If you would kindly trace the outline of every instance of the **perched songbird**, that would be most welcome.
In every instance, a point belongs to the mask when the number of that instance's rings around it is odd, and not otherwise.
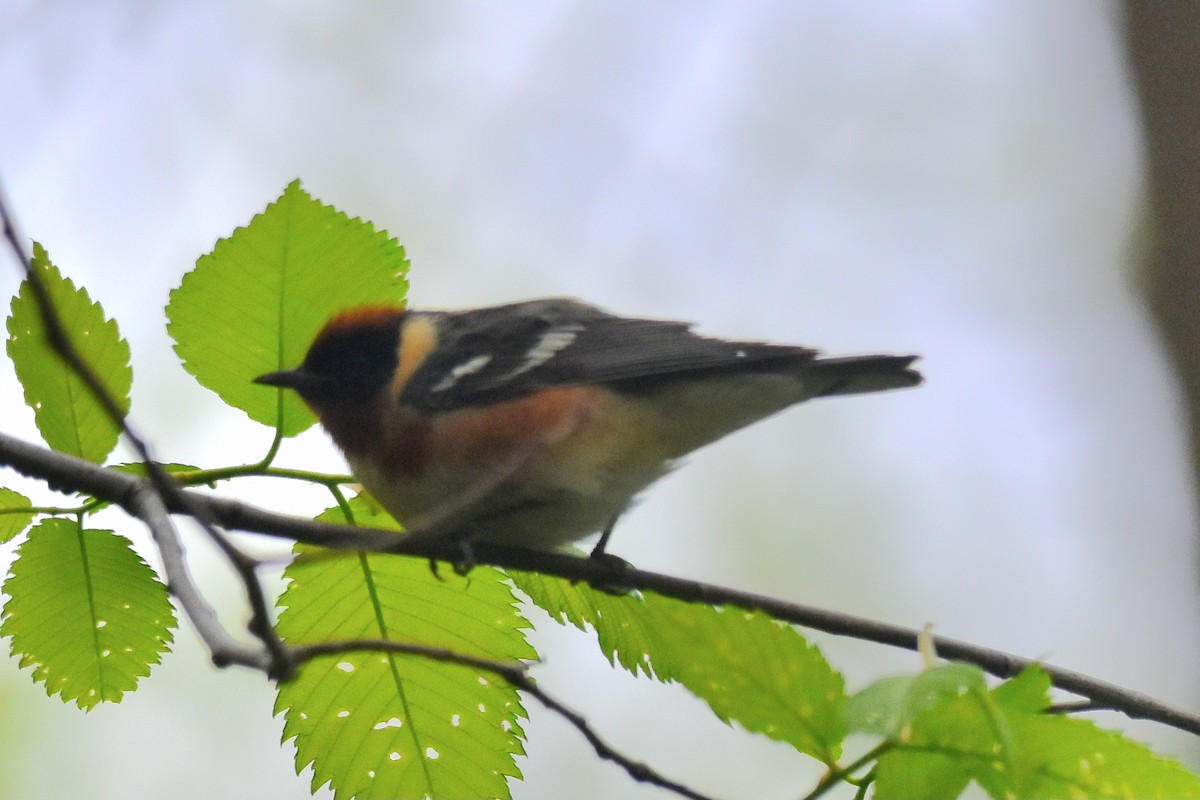
[[[809,398],[911,387],[922,381],[911,356],[875,355],[826,359],[803,347],[700,337],[685,323],[621,317],[572,299],[544,299],[465,311],[415,311],[393,306],[355,308],[327,322],[298,368],[262,375],[255,382],[297,390],[344,453],[356,478],[408,529],[432,529],[462,540],[486,540],[533,548],[553,548],[603,531],[593,555],[602,552],[614,523],[639,492],[669,471],[679,458],[734,431]]]

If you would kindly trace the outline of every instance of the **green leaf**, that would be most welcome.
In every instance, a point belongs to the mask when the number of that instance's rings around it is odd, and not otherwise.
[[[1090,721],[1045,713],[1050,683],[1046,673],[1035,665],[988,693],[977,685],[965,685],[958,695],[943,694],[939,703],[922,711],[891,740],[895,747],[879,758],[876,771],[875,798],[955,797],[974,779],[993,797],[1048,798],[1071,797],[1108,798],[1200,798],[1200,779],[1173,760],[1163,758],[1117,732],[1102,730]]]
[[[26,279],[13,299],[7,325],[9,334],[7,350],[24,390],[25,403],[35,411],[35,422],[44,440],[54,449],[100,464],[117,443],[119,428],[106,414],[84,383],[50,346],[34,291]],[[93,370],[124,413],[128,412],[132,378],[129,345],[121,337],[115,322],[106,318],[100,305],[91,301],[86,291],[64,278],[49,260],[45,249],[35,242],[32,266],[42,277],[59,317],[79,355]]]
[[[987,771],[1003,772],[1007,767],[1007,742],[998,720],[1000,715],[984,687],[969,687],[959,694],[941,696],[941,701],[918,714],[914,721],[900,730],[897,747],[881,756],[877,764],[874,796],[879,800],[890,798],[949,798],[958,796],[972,779]]]
[[[845,719],[850,730],[890,738],[897,738],[905,726],[910,725],[920,713],[944,700],[957,696],[968,690],[986,690],[986,683],[982,670],[974,665],[958,662],[952,662],[932,668],[911,676],[897,676],[880,679],[851,697],[845,709]]]
[[[399,523],[365,490],[361,490],[358,494],[349,500],[348,505],[349,517],[339,508],[331,508],[319,516],[318,520],[340,523],[347,523],[365,527],[393,530],[399,532],[403,530]]]
[[[311,426],[315,419],[294,393],[251,383],[260,374],[299,365],[320,327],[338,311],[362,304],[399,304],[405,296],[408,263],[399,244],[382,231],[316,201],[296,181],[289,185],[278,200],[200,259],[171,295],[166,311],[175,349],[189,373],[229,404],[246,412],[253,420],[279,428],[284,436],[292,436]]]
[[[1013,712],[1036,713],[1045,710],[1050,703],[1049,695],[1052,685],[1051,677],[1040,667],[1035,664],[1027,667],[1011,680],[1006,681],[995,688],[993,695],[997,703],[1007,711]]]
[[[521,777],[513,757],[523,753],[521,720],[526,716],[516,691],[502,679],[469,668],[416,657],[371,651],[319,658],[305,665],[294,680],[279,687],[275,713],[286,712],[283,740],[295,739],[297,771],[313,765],[313,790],[329,782],[336,797],[453,798],[508,797],[507,777]],[[290,583],[280,601],[279,633],[291,644],[382,638],[448,648],[460,653],[507,662],[536,656],[523,637],[529,623],[518,613],[512,591],[499,571],[478,566],[465,578],[444,571],[440,579],[433,576],[426,560],[377,554],[340,553],[304,547],[285,573]],[[374,513],[365,497],[350,501],[360,522]],[[341,520],[336,509],[322,516]]]
[[[126,539],[108,530],[84,530],[73,520],[54,518],[40,522],[20,547],[3,590],[11,597],[4,607],[0,635],[12,637],[11,647],[22,667],[33,666],[33,680],[45,683],[48,695],[60,694],[64,702],[74,701],[79,708],[89,710],[102,701],[119,702],[124,692],[133,690],[168,648],[176,620],[164,587]]]
[[[617,663],[636,676],[641,672],[650,677],[661,676],[662,681],[670,680],[671,667],[669,654],[661,653],[654,670],[646,656],[655,649],[656,637],[646,617],[641,599],[633,595],[617,596],[547,575],[514,571],[509,574],[516,586],[558,622],[572,625],[582,631],[592,628],[597,633],[599,648],[612,665]]]
[[[802,752],[831,764],[837,761],[845,728],[841,713],[846,700],[842,676],[831,668],[817,648],[806,641],[794,627],[777,622],[763,613],[690,604],[649,593],[644,596],[615,596],[555,578],[529,573],[512,573],[515,585],[559,621],[595,629],[604,655],[633,673],[643,672],[663,681],[677,682],[705,701],[720,719],[789,743]]]
[[[1200,798],[1200,778],[1176,761],[1156,756],[1146,747],[1114,731],[1102,730],[1091,721],[1058,715],[1022,715],[1008,721],[1019,754],[1013,760],[1011,773],[1001,786],[987,785],[988,791],[1002,790],[1013,796],[1029,799],[1071,797],[1112,798]]]
[[[1012,744],[1009,771],[1001,776],[983,772],[980,782],[995,795],[1003,793],[1024,798],[1053,798],[1071,796],[1101,798],[1200,798],[1200,778],[1173,760],[1156,756],[1148,748],[1114,731],[1103,730],[1090,721],[1059,714],[1040,714],[1049,704],[1050,676],[1035,664],[993,690],[992,696],[1003,715]]]
[[[16,491],[5,488],[0,488],[0,544],[9,541],[24,531],[31,524],[34,514],[27,509],[32,508],[31,501]]]

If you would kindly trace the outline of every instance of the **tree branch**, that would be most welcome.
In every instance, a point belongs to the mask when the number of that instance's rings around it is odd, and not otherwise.
[[[168,589],[177,599],[209,650],[212,661],[219,667],[238,664],[267,672],[271,666],[270,660],[262,649],[249,646],[233,639],[220,624],[215,611],[202,595],[190,576],[180,538],[159,495],[148,486],[142,486],[132,493],[129,506],[131,514],[143,522],[150,531],[162,559]]]
[[[913,650],[918,648],[919,630],[664,574],[610,565],[603,561],[479,542],[471,546],[477,561],[506,569],[539,572],[573,581],[583,581],[606,588],[651,591],[686,602],[735,606],[750,610],[760,610],[777,619],[820,631]],[[201,507],[224,528],[246,531],[333,549],[393,553],[453,562],[461,557],[461,548],[454,542],[426,533],[399,534],[389,531],[325,523],[279,514],[232,500],[180,490],[186,502],[166,497],[166,506],[172,513],[188,513],[188,505]],[[1075,672],[1004,652],[936,635],[933,640],[939,656],[970,662],[999,677],[1008,679],[1034,663],[1041,665],[1057,688],[1085,697],[1096,708],[1112,709],[1133,718],[1147,719],[1200,735],[1200,715],[1179,710],[1148,696]],[[46,481],[51,487],[85,492],[100,497],[135,513],[132,504],[146,480],[43,448],[0,433],[0,461],[31,477]]]

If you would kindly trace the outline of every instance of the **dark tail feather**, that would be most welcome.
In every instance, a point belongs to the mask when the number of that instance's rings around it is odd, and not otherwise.
[[[806,376],[829,379],[830,383],[828,387],[819,392],[816,396],[846,395],[873,392],[891,389],[912,387],[920,384],[923,379],[921,373],[909,367],[919,356],[900,356],[875,355],[866,356],[818,359],[805,365],[804,372]]]

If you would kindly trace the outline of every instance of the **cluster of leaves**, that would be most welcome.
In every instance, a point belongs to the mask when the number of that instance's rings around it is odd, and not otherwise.
[[[706,702],[719,719],[788,744],[828,768],[814,796],[844,782],[876,797],[952,797],[974,782],[994,797],[1200,797],[1200,779],[1169,759],[1088,721],[1048,713],[1050,680],[1036,667],[992,689],[975,666],[949,664],[878,682],[851,696],[842,677],[796,629],[757,613],[685,603],[649,594],[617,596],[543,575],[476,567],[468,577],[432,576],[425,561],[380,553],[336,553],[298,546],[279,605],[278,632],[290,644],[377,638],[447,648],[465,655],[507,661],[535,659],[515,589],[563,623],[594,630],[605,658],[633,674],[681,685]],[[276,431],[275,444],[260,464],[207,470],[171,465],[185,485],[280,472],[272,463],[279,440],[310,428],[315,419],[295,397],[250,382],[258,374],[298,364],[317,329],[334,312],[360,303],[403,303],[408,265],[402,248],[386,234],[319,203],[293,183],[275,203],[197,262],[168,303],[169,330],[185,369],[229,404]],[[313,788],[329,783],[338,797],[507,797],[522,749],[524,709],[513,686],[476,670],[406,655],[364,651],[315,659],[278,689],[276,711],[285,715],[284,740],[295,740],[297,770],[313,766]],[[0,634],[10,637],[12,652],[52,694],[87,709],[131,691],[168,648],[176,622],[166,589],[122,535],[85,525],[100,502],[81,496],[74,507],[37,507],[14,491],[0,488],[0,542],[24,535],[8,580]],[[11,304],[8,350],[41,434],[50,447],[99,463],[109,457],[119,434],[72,372],[46,344],[42,321],[26,285]],[[34,259],[78,348],[125,410],[132,382],[128,346],[97,304],[61,275],[39,246]],[[336,502],[322,517],[388,529],[396,524],[367,496],[344,496],[341,479],[318,480]]]

